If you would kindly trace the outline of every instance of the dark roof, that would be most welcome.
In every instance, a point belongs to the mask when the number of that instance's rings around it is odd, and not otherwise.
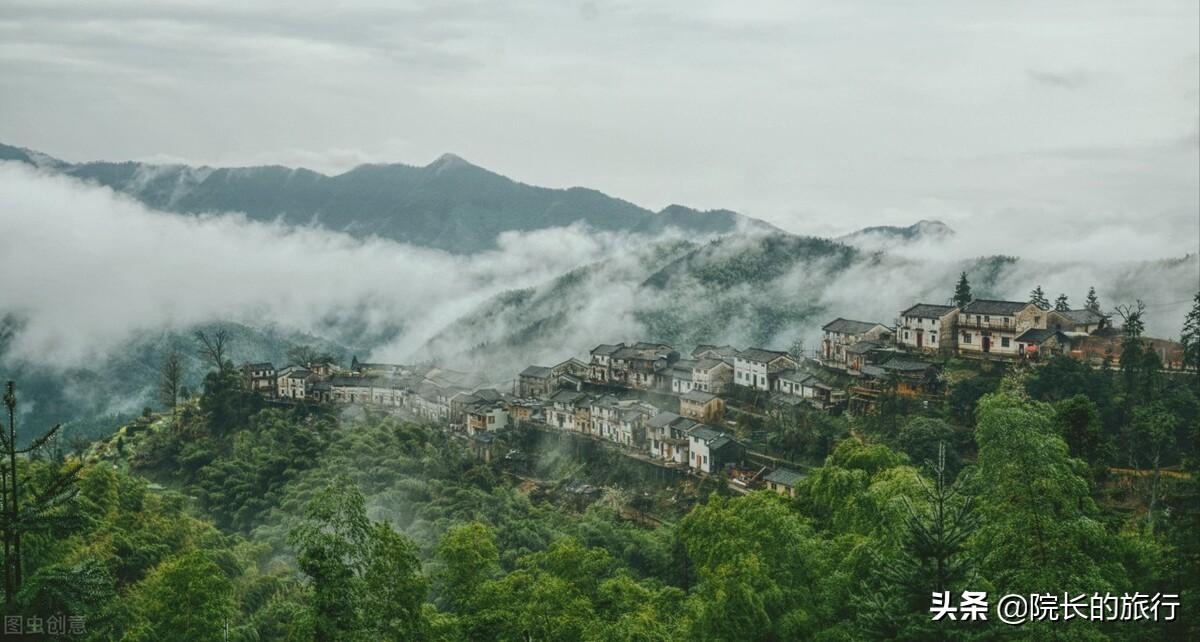
[[[928,318],[939,318],[956,309],[956,306],[918,303],[907,309],[901,312],[901,316],[907,317]]]
[[[560,390],[550,397],[550,400],[560,403],[568,404],[572,404],[587,396],[582,392],[567,390]]]
[[[635,421],[641,418],[642,413],[636,410],[625,410],[620,416],[623,421]]]
[[[886,376],[886,371],[881,367],[873,365],[865,365],[859,370],[863,375],[876,378],[882,378]]]
[[[257,363],[248,363],[243,366],[243,369],[250,370],[273,369],[273,364],[268,362],[261,362]]]
[[[726,435],[722,435],[714,439],[709,444],[710,451],[716,451],[729,444],[737,442],[735,440]]]
[[[932,367],[932,364],[920,361],[901,359],[892,359],[880,366],[885,370],[893,371],[922,372]]]
[[[669,425],[673,422],[681,417],[677,413],[666,411],[662,411],[654,416],[647,422],[649,426],[656,428],[664,427]]]
[[[778,379],[796,383],[803,384],[814,378],[812,376],[800,370],[792,368],[781,371],[777,376]]]
[[[706,442],[710,442],[726,434],[710,426],[703,424],[698,424],[687,431],[690,436]]]
[[[854,354],[864,354],[872,350],[878,349],[884,346],[878,342],[872,341],[860,341],[845,348],[846,352]]]
[[[532,365],[522,370],[519,376],[543,379],[552,377],[552,369],[549,367]]]
[[[715,395],[702,391],[693,389],[680,397],[685,400],[703,404],[705,404],[717,398]]]
[[[1040,344],[1052,337],[1063,334],[1057,330],[1049,329],[1032,328],[1026,331],[1016,338],[1017,342],[1033,344]]]
[[[482,399],[490,401],[496,401],[502,399],[502,393],[492,388],[486,388],[475,391],[475,395]]]
[[[878,326],[884,326],[881,323],[852,320],[842,318],[838,318],[822,327],[822,330],[835,333],[855,335],[864,333]]]
[[[794,487],[800,480],[804,478],[804,474],[785,468],[778,468],[765,476],[763,480],[789,487]]]
[[[755,348],[750,348],[745,350],[740,351],[735,355],[739,358],[746,360],[767,363],[781,357],[791,357],[787,352],[770,350]]]
[[[290,372],[286,375],[286,378],[291,379],[303,379],[308,377],[312,375],[311,371],[304,369],[297,369]]]
[[[723,359],[705,358],[697,361],[693,368],[694,370],[707,371],[711,370],[716,367],[723,364],[728,364]]]
[[[601,344],[597,346],[590,351],[590,354],[597,355],[609,355],[626,346],[623,342],[616,344]]]
[[[962,313],[992,315],[1010,316],[1016,314],[1031,304],[1027,302],[975,299],[962,308]]]
[[[695,357],[701,354],[708,352],[719,355],[722,357],[729,357],[734,355],[737,353],[737,349],[730,345],[718,346],[706,344],[703,344],[696,347],[692,352],[692,356]]]
[[[1060,314],[1063,314],[1077,324],[1092,324],[1099,323],[1104,320],[1104,316],[1098,312],[1087,308],[1075,310],[1060,311]]]

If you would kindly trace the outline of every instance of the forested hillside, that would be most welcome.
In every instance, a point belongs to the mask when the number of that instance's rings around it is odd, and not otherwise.
[[[319,405],[273,406],[244,390],[233,369],[208,374],[198,395],[172,412],[142,418],[76,456],[50,444],[18,464],[25,495],[38,494],[52,470],[84,464],[73,486],[76,490],[23,527],[25,580],[12,596],[16,611],[83,616],[89,639],[181,640],[658,640],[1081,639],[1196,639],[1200,570],[1197,426],[1200,422],[1200,376],[1161,372],[1153,353],[1127,349],[1122,368],[1096,370],[1062,357],[1034,370],[956,365],[944,402],[924,403],[886,395],[865,417],[831,417],[813,409],[776,417],[764,425],[773,443],[814,464],[790,498],[763,491],[740,496],[722,485],[664,479],[629,460],[572,439],[517,429],[504,435],[496,453],[521,453],[484,463],[443,427]],[[930,621],[930,593],[939,590],[1008,593],[1179,593],[1182,606],[1174,621],[1112,623],[1043,621],[1012,628],[998,622]]]

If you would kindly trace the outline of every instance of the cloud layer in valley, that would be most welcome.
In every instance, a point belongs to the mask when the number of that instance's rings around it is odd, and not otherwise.
[[[379,240],[361,241],[315,228],[290,228],[249,222],[236,215],[196,217],[156,212],[112,191],[9,163],[0,163],[0,250],[7,266],[0,302],[0,314],[10,313],[25,321],[11,348],[10,357],[63,366],[81,365],[121,344],[136,332],[224,320],[273,325],[335,337],[349,326],[361,330],[361,336],[338,337],[357,346],[374,342],[402,330],[390,347],[392,356],[405,355],[440,328],[497,291],[541,282],[581,264],[617,254],[632,243],[623,236],[565,227],[502,237],[497,250],[466,257]]]

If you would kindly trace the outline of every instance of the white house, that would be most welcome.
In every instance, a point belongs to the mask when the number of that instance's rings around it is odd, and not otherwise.
[[[751,348],[737,353],[734,360],[734,384],[758,390],[770,391],[772,378],[780,371],[789,368],[795,368],[798,364],[787,352]]]
[[[989,356],[1016,357],[1021,353],[1016,338],[1031,328],[1045,329],[1049,311],[1044,311],[1034,303],[978,299],[972,301],[960,310],[957,321],[958,341],[958,354],[966,356]]]
[[[560,390],[550,397],[550,404],[546,409],[546,423],[555,428],[566,431],[577,432],[582,432],[585,427],[580,425],[577,419],[577,409],[580,404],[586,404],[590,406],[587,395],[576,391]]]
[[[822,363],[827,366],[845,369],[848,365],[848,356],[846,352],[846,348],[864,341],[872,341],[883,342],[891,339],[892,331],[883,324],[875,322],[869,322],[838,318],[822,327],[823,335],[820,351]]]
[[[699,424],[692,427],[687,431],[688,443],[688,464],[691,469],[707,474],[719,471],[725,463],[736,463],[740,458],[739,445],[729,435],[708,425]]]
[[[714,394],[722,394],[733,381],[734,369],[730,363],[722,359],[708,357],[697,360],[692,370],[692,383],[694,389]]]
[[[959,311],[956,306],[918,303],[901,312],[896,331],[896,344],[901,347],[924,352],[953,351],[956,341],[956,322]]]
[[[307,369],[301,368],[285,368],[286,373],[281,375],[278,379],[278,388],[277,392],[280,398],[289,399],[302,400],[306,398],[307,389],[311,382],[315,380],[315,375]]]
[[[688,462],[688,444],[687,431],[697,423],[672,412],[663,411],[650,418],[646,423],[647,437],[647,443],[651,457],[686,466]]]

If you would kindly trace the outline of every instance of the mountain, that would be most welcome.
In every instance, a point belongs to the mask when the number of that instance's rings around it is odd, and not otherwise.
[[[1093,283],[1112,304],[1147,296],[1154,301],[1188,301],[1200,260],[1196,254],[1170,260],[1102,264],[1045,263],[1007,256],[938,260],[861,250],[839,241],[774,233],[723,237],[707,243],[678,242],[649,245],[624,256],[585,266],[541,285],[502,293],[459,318],[425,344],[420,356],[464,368],[507,365],[499,371],[512,373],[531,363],[549,365],[571,356],[584,356],[595,344],[642,340],[666,342],[687,351],[701,342],[787,350],[799,339],[810,351],[819,344],[822,325],[840,316],[892,324],[900,311],[917,302],[940,303],[950,300],[958,274],[966,271],[976,297],[1024,301],[1029,288],[1050,276],[1082,292]],[[1152,334],[1165,337],[1178,330],[1174,318],[1159,314]]]
[[[306,169],[277,166],[220,168],[121,162],[69,163],[31,150],[0,144],[0,159],[21,162],[100,184],[130,195],[152,208],[181,213],[241,212],[254,221],[281,221],[296,225],[314,224],[360,237],[375,236],[465,255],[495,247],[500,234],[580,224],[604,231],[652,234],[674,227],[691,234],[714,235],[732,232],[740,226],[770,230],[769,224],[725,210],[700,211],[675,204],[656,212],[587,188],[552,189],[523,184],[448,154],[423,167],[394,164],[365,164],[333,177]]]
[[[836,239],[842,242],[867,251],[889,250],[899,246],[919,242],[939,242],[949,240],[955,236],[956,232],[943,222],[935,220],[922,220],[906,227],[894,226],[878,226],[866,227]]]

